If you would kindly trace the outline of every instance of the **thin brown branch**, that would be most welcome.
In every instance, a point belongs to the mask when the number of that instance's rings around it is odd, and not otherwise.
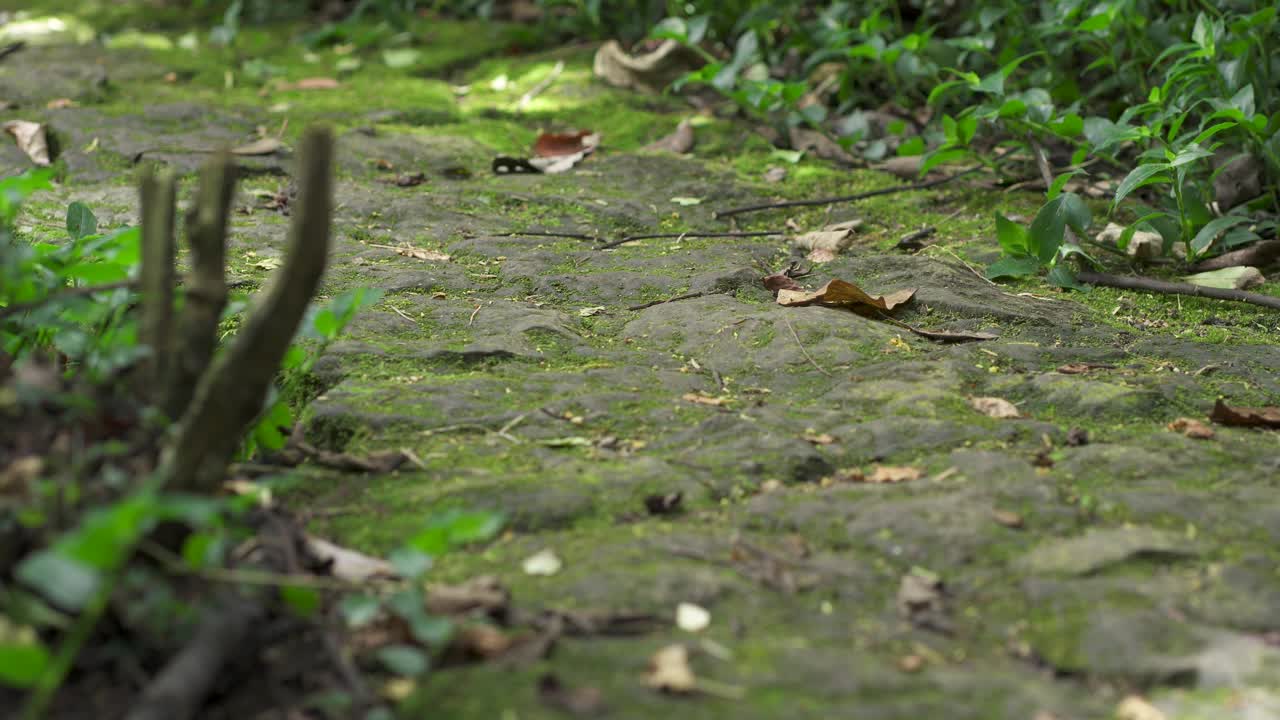
[[[1228,252],[1221,255],[1198,262],[1189,269],[1194,272],[1201,272],[1220,269],[1229,267],[1242,266],[1264,267],[1280,259],[1280,239],[1261,241],[1243,249]]]
[[[163,397],[165,410],[170,418],[177,419],[186,410],[198,381],[207,368],[216,348],[218,325],[227,300],[225,272],[226,233],[236,179],[235,165],[230,154],[223,152],[214,156],[202,171],[196,202],[186,215],[187,241],[191,251],[191,266],[185,281],[186,290],[184,307],[177,323],[178,331],[170,340],[172,356]]]
[[[939,186],[980,170],[985,166],[980,164],[954,174],[934,180],[906,185],[901,185],[849,195],[806,200],[785,201],[746,206],[719,211],[713,215],[718,219],[728,218],[736,215],[765,210],[798,207],[827,205],[857,201],[874,197],[905,192],[924,190]]]
[[[1239,290],[1208,287],[1191,284],[1166,281],[1143,277],[1121,276],[1092,272],[1077,272],[1076,279],[1089,284],[1125,289],[1141,290],[1158,293],[1185,295],[1240,302],[1280,310],[1280,297],[1266,295]]]
[[[169,375],[173,318],[173,298],[175,283],[175,209],[176,181],[171,170],[157,171],[154,165],[148,164],[143,170],[140,182],[141,223],[141,265],[140,278],[141,300],[140,343],[152,349],[144,374],[144,392],[156,402],[165,398],[155,396],[162,392],[163,382]]]
[[[332,200],[333,135],[328,129],[312,128],[305,132],[300,146],[297,208],[290,228],[288,256],[273,284],[227,348],[202,377],[170,447],[165,451],[159,471],[160,481],[171,490],[214,493],[221,484],[225,470],[245,430],[261,410],[266,392],[324,273],[329,253]]]
[[[626,309],[630,311],[636,311],[641,310],[658,305],[683,300],[702,297],[706,294],[700,291],[696,291],[664,299],[652,301],[631,306]]]
[[[611,249],[630,242],[648,239],[675,238],[718,238],[722,237],[733,238],[776,236],[784,235],[783,231],[726,231],[722,232],[695,232],[661,233],[629,235],[619,239],[600,244],[595,249],[600,250]]]

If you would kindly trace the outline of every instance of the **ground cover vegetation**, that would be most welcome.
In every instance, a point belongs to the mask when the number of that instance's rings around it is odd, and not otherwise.
[[[1075,470],[1047,493],[1069,510],[1038,512],[1035,498],[1009,490],[992,516],[1001,533],[1036,524],[1086,533],[1019,558],[1019,568],[1080,578],[1078,595],[1065,584],[990,596],[992,609],[1026,618],[1016,630],[976,622],[946,651],[872,627],[855,641],[897,658],[893,678],[945,668],[994,649],[1052,673],[1009,676],[1032,690],[963,686],[1008,707],[971,702],[959,717],[1016,717],[1006,708],[1042,708],[1040,717],[1166,717],[1134,692],[1177,681],[1237,640],[1193,629],[1175,639],[1206,653],[1110,660],[1083,627],[1097,596],[1136,609],[1148,597],[1107,573],[1135,557],[1192,558],[1201,528],[1165,497],[1148,530],[1111,485],[1103,449],[1091,464],[1068,455],[1093,433],[1133,440],[1130,419],[1145,412],[1191,414],[1227,391],[1246,403],[1216,403],[1208,421],[1264,429],[1280,425],[1273,403],[1276,284],[1255,285],[1280,256],[1280,65],[1271,50],[1280,40],[1274,3],[1044,0],[1038,3],[526,1],[196,2],[49,4],[114,51],[152,50],[175,67],[165,86],[187,82],[218,110],[365,83],[436,83],[373,125],[464,127],[489,144],[470,152],[504,172],[539,174],[553,200],[492,184],[458,193],[398,163],[393,147],[340,167],[319,121],[377,140],[353,98],[297,100],[299,120],[191,163],[150,141],[101,166],[125,185],[123,213],[63,197],[99,139],[5,124],[33,168],[0,178],[0,680],[0,701],[31,718],[72,714],[85,698],[129,718],[231,716],[287,704],[321,717],[426,717],[438,701],[460,716],[492,716],[513,676],[543,711],[597,717],[607,702],[590,682],[569,687],[538,663],[567,637],[606,638],[565,651],[579,667],[606,666],[597,648],[669,623],[656,612],[513,606],[510,591],[454,556],[475,548],[485,562],[519,560],[528,597],[557,597],[536,581],[560,573],[564,559],[515,535],[571,526],[563,550],[583,563],[620,521],[676,516],[693,504],[711,528],[734,527],[731,544],[662,545],[688,562],[726,562],[746,580],[788,597],[857,571],[740,536],[737,530],[796,529],[824,508],[809,495],[785,496],[767,467],[786,467],[787,483],[884,488],[1006,468],[988,455],[1030,442],[1037,478],[1059,464]],[[924,355],[905,339],[952,349],[997,339],[960,296],[944,295],[904,321],[893,315],[913,294],[873,294],[839,278],[808,292],[802,279],[846,252],[861,223],[825,224],[832,205],[884,197],[887,219],[899,197],[934,189],[976,194],[959,202],[982,209],[963,230],[982,237],[949,253],[964,279],[1011,302],[982,316],[1035,324],[1079,325],[1046,292],[1160,332],[1184,311],[1105,288],[1196,296],[1184,313],[1203,323],[1123,355],[1164,371],[1160,342],[1235,343],[1220,352],[1182,347],[1176,384],[1076,379],[1116,369],[1105,341],[1079,335],[1080,357],[1026,327],[991,356]],[[532,131],[521,114],[608,39],[633,56],[682,49],[685,59],[628,118],[600,115],[632,150],[652,138],[653,109],[694,105],[714,169],[645,171],[677,184],[642,200],[606,172],[594,203],[563,173],[595,152],[594,134]],[[729,709],[690,705],[690,718],[831,708],[750,686],[782,644],[751,646],[740,678],[693,671],[683,643],[646,647],[645,692],[713,697]],[[847,400],[867,414],[885,406],[918,424],[888,434],[963,445],[961,460],[911,460],[923,449],[873,435],[872,469],[833,468],[820,452],[856,430],[819,427],[833,374],[853,367],[904,393]],[[391,243],[383,232],[417,211],[392,203],[364,213],[360,190],[330,200],[337,182],[376,181],[376,191],[445,188],[448,219],[510,215],[491,235],[542,240],[527,271],[462,230]],[[1260,601],[1223,611],[1273,649],[1278,631],[1262,614],[1280,590],[1257,565],[1276,557],[1253,519],[1213,537],[1215,569],[1160,576],[1159,594],[1188,578],[1221,592],[1260,587]],[[926,528],[929,497],[901,521],[935,542],[904,567],[874,567],[899,583],[886,602],[912,632],[957,638],[938,567],[956,560]],[[766,401],[772,383],[805,403],[778,412],[797,445],[731,447],[645,458],[645,439],[705,411],[711,438]],[[702,280],[672,252],[779,237],[777,210],[808,230],[787,262],[762,249],[735,259],[749,268]],[[258,185],[252,211],[291,215],[288,245],[227,246],[236,182]],[[885,327],[854,336],[841,326],[749,315],[716,329],[698,324],[725,302],[759,314],[811,306],[857,307]],[[327,517],[311,503],[345,497],[358,485],[382,506],[413,505],[411,518]],[[700,379],[674,415],[640,391],[618,400],[618,386]],[[958,591],[981,594],[1017,546],[982,536],[983,566]],[[1266,466],[1272,434],[1224,439],[1222,456]],[[948,700],[947,682],[907,688],[885,718]],[[535,58],[538,83],[509,99],[505,51]],[[259,181],[286,142],[300,148],[293,181],[262,191]],[[451,267],[406,285],[371,272],[406,259]],[[790,610],[734,595],[721,612],[780,621]],[[882,251],[919,252],[945,219],[885,240]],[[588,488],[638,476],[623,499],[588,501],[565,478]],[[477,342],[496,296],[530,301]],[[740,368],[714,344],[727,327],[756,353]],[[712,621],[700,603],[680,602],[674,624],[693,634]],[[658,350],[617,377],[617,350],[637,338]],[[302,256],[329,257],[329,226],[363,213],[335,242],[329,280]],[[480,661],[500,669],[455,686],[441,669]],[[1209,424],[1179,416],[1168,428],[1190,443],[1214,436]],[[864,271],[869,280],[950,272],[891,264]],[[846,180],[862,167],[893,173],[899,184],[869,188]],[[846,526],[827,520],[809,541],[847,549]],[[902,551],[888,525],[865,528],[870,548]],[[905,386],[904,371],[964,389],[964,395]],[[694,125],[680,125],[658,150],[688,153]],[[706,583],[705,606],[730,585],[692,572],[671,584]],[[110,86],[93,97],[113,114],[136,104]],[[0,26],[0,64],[31,41]],[[999,430],[1028,406],[1041,422],[1033,433]],[[1193,718],[1222,699],[1195,695],[1173,718]],[[1214,488],[1237,476],[1226,459],[1201,475]],[[427,490],[407,485],[397,470],[448,478]],[[1057,371],[1028,382],[1002,373],[1047,363]],[[695,654],[727,664],[733,654],[708,638]],[[483,105],[475,112],[421,106],[434,97]],[[957,440],[942,413],[976,411]],[[700,183],[713,172],[726,175],[724,205]],[[571,294],[583,267],[603,278],[598,289]],[[477,173],[453,156],[442,177],[460,181]],[[617,697],[647,713],[671,711],[620,690]],[[506,447],[585,455],[551,462]],[[1205,298],[1250,305],[1225,319]],[[1214,378],[1234,351],[1245,375]],[[624,325],[614,312],[674,314]],[[762,373],[782,344],[801,354]],[[615,412],[561,402],[578,392]],[[424,306],[462,297],[465,304],[434,314]],[[319,526],[369,554],[313,535]],[[701,478],[670,489],[673,470]],[[478,56],[447,40],[472,36]],[[243,665],[274,668],[255,683]],[[137,219],[102,227],[101,213]],[[254,226],[285,237],[285,221]],[[708,465],[743,467],[727,480]],[[332,75],[297,75],[318,62]],[[1054,347],[1036,357],[1014,345]],[[658,220],[636,222],[647,203]],[[5,17],[14,28],[39,15]]]

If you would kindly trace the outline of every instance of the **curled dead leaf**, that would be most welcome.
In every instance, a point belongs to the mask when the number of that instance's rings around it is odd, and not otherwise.
[[[732,400],[726,396],[714,397],[701,392],[695,393],[690,392],[682,395],[683,400],[696,404],[714,407],[722,407]]]
[[[543,703],[553,708],[565,711],[577,717],[595,717],[603,714],[606,708],[601,690],[591,686],[571,687],[564,685],[555,675],[547,673],[540,677],[538,684],[538,696]]]
[[[591,152],[599,145],[600,134],[587,130],[567,133],[542,133],[536,138],[533,149],[533,156],[541,158],[563,157],[583,152]]]
[[[661,648],[650,659],[644,681],[648,687],[664,692],[679,694],[686,694],[696,691],[697,680],[690,666],[687,648],[680,643]]]
[[[802,287],[790,276],[784,273],[775,273],[762,278],[762,282],[765,288],[775,293],[781,290],[790,290],[803,292]]]
[[[1180,433],[1189,438],[1196,439],[1212,439],[1215,435],[1214,430],[1203,422],[1190,418],[1183,417],[1174,420],[1167,425],[1168,430]]]
[[[459,585],[432,585],[427,588],[426,609],[429,614],[453,617],[467,615],[482,615],[502,620],[507,614],[510,606],[510,593],[495,576],[477,576]]]
[[[610,40],[600,47],[593,60],[593,73],[613,86],[633,89],[654,94],[661,93],[674,81],[705,62],[692,50],[673,40],[665,40],[651,52],[633,56],[627,53],[618,41]]]
[[[257,156],[273,154],[285,148],[284,144],[280,139],[273,137],[264,137],[246,144],[235,147],[230,150],[231,154],[239,156]]]
[[[692,123],[687,119],[681,121],[672,133],[644,147],[643,150],[656,151],[665,151],[680,154],[688,153],[694,147],[695,141]]]
[[[1025,523],[1022,516],[1015,512],[1007,510],[997,509],[992,511],[992,517],[995,522],[1005,527],[1016,529],[1023,528]]]
[[[333,78],[327,77],[313,77],[302,79],[294,83],[281,86],[281,90],[329,90],[339,88],[341,85],[339,81]]]
[[[310,535],[305,535],[305,549],[317,560],[328,567],[328,571],[334,578],[353,583],[365,583],[375,580],[386,580],[399,578],[398,574],[390,563],[379,558],[375,558]]]
[[[1132,695],[1123,699],[1117,707],[1115,713],[1116,720],[1166,720],[1167,716],[1162,711],[1140,696]]]
[[[995,397],[971,397],[968,402],[975,409],[990,417],[1000,419],[1020,418],[1022,416],[1014,404],[1004,399]]]
[[[866,476],[865,482],[876,484],[892,484],[917,480],[924,474],[920,469],[910,466],[890,466],[876,465],[871,474]]]
[[[820,230],[805,233],[793,239],[792,243],[794,247],[810,251],[806,259],[815,263],[829,262],[853,243],[854,233],[862,224],[860,218],[827,226]]]
[[[870,295],[854,284],[838,279],[833,279],[817,290],[810,292],[783,289],[778,292],[777,303],[784,306],[792,307],[816,304],[841,307],[853,307],[862,306],[876,308],[882,310],[889,310],[908,301],[915,293],[915,289],[905,289],[881,296]]]
[[[814,445],[829,445],[835,442],[835,437],[827,433],[818,433],[809,431],[802,434],[802,439]]]
[[[50,165],[51,161],[45,126],[39,123],[21,120],[11,120],[0,125],[3,130],[14,137],[18,148],[35,164],[42,167]]]

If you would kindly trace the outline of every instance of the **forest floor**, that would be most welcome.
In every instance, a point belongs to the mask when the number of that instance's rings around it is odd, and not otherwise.
[[[181,33],[117,35],[115,45],[34,44],[0,61],[1,116],[48,123],[65,183],[35,201],[19,221],[28,233],[60,236],[67,201],[88,202],[104,227],[136,223],[135,163],[141,155],[192,173],[215,147],[252,142],[260,126],[289,145],[309,122],[336,126],[339,150],[334,249],[323,295],[363,286],[386,292],[320,360],[304,430],[322,448],[355,452],[408,448],[422,466],[379,476],[308,470],[285,498],[319,534],[376,555],[391,550],[429,514],[447,507],[500,510],[508,530],[493,544],[438,559],[433,580],[497,575],[519,607],[649,613],[665,620],[649,633],[564,637],[550,656],[529,664],[485,663],[433,672],[409,701],[409,716],[488,719],[562,717],[538,681],[550,672],[567,688],[597,688],[614,717],[1072,720],[1109,717],[1133,694],[1144,696],[1171,720],[1280,718],[1280,434],[1214,425],[1206,440],[1167,427],[1182,416],[1207,422],[1217,397],[1239,406],[1275,405],[1280,395],[1280,315],[1250,306],[1105,289],[1063,293],[1037,281],[995,285],[977,274],[998,254],[992,211],[1027,216],[1040,195],[983,188],[967,181],[850,204],[757,213],[730,225],[713,211],[773,199],[803,199],[891,186],[902,181],[880,171],[843,169],[807,156],[792,165],[747,123],[707,116],[695,123],[696,147],[686,155],[641,150],[696,113],[684,99],[616,90],[592,77],[590,45],[536,54],[504,53],[513,36],[499,26],[437,23],[421,28],[409,66],[390,69],[379,52],[307,51],[284,32],[243,29],[235,51],[172,46]],[[760,280],[797,260],[783,237],[678,237],[683,232],[813,229],[861,219],[853,245],[797,282],[810,289],[839,277],[874,293],[916,290],[892,318],[919,328],[995,335],[976,342],[937,343],[885,320],[831,307],[781,307]],[[228,256],[235,288],[251,291],[266,283],[283,250],[288,217],[265,205],[287,193],[291,157],[247,155]],[[600,149],[565,174],[499,176],[489,168],[496,155],[526,156],[540,129],[600,132]],[[655,692],[641,680],[655,650],[684,642],[707,692],[684,698]],[[574,233],[608,240],[639,233],[676,233],[601,250],[593,240],[520,234],[532,231]],[[694,633],[670,623],[682,602],[708,610],[710,625]],[[546,549],[561,561],[555,574],[528,574],[523,561]],[[898,238],[927,225],[937,228],[922,250],[897,250]],[[1020,417],[989,417],[973,398],[1004,398]],[[564,71],[521,108],[518,100],[563,61]],[[27,163],[12,143],[0,144],[5,173]],[[303,90],[279,83],[337,77],[337,86]],[[426,181],[403,188],[393,180],[420,171]]]

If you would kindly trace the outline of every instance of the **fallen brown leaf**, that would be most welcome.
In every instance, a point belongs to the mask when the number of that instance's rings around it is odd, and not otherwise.
[[[37,166],[47,166],[51,164],[45,126],[34,122],[19,120],[13,120],[3,123],[0,127],[6,132],[13,136],[19,149]]]
[[[918,179],[924,155],[914,156],[896,156],[871,167],[893,175],[903,180],[913,180]]]
[[[835,438],[831,435],[827,433],[806,432],[802,435],[802,439],[814,445],[829,445],[835,442]]]
[[[1280,407],[1272,406],[1257,408],[1235,407],[1229,406],[1222,400],[1218,398],[1210,415],[1210,420],[1223,425],[1245,427],[1259,427],[1273,429],[1280,429]]]
[[[1180,433],[1187,437],[1194,439],[1212,439],[1215,435],[1214,430],[1203,422],[1190,418],[1182,417],[1171,422],[1166,426],[1169,430]]]
[[[651,657],[644,680],[648,687],[664,692],[683,694],[691,693],[696,689],[697,681],[689,664],[688,651],[683,644],[675,644],[661,648]]]
[[[306,551],[328,568],[328,572],[334,577],[347,582],[356,583],[366,583],[374,580],[399,578],[398,574],[388,561],[362,554],[311,535],[304,535]]]
[[[643,150],[656,151],[666,151],[681,154],[688,153],[694,147],[695,141],[693,127],[690,120],[686,119],[681,121],[672,133],[644,147]]]
[[[870,475],[866,476],[865,482],[876,484],[891,484],[916,480],[922,477],[923,473],[920,469],[909,466],[888,466],[876,465]]]
[[[311,78],[305,78],[286,86],[285,89],[309,90],[328,90],[340,88],[341,85],[339,81],[333,78],[327,77],[313,77]]]
[[[1132,695],[1123,699],[1116,709],[1115,716],[1118,720],[1166,720],[1167,716],[1163,712],[1146,700],[1139,696]]]
[[[821,230],[805,233],[793,239],[792,243],[794,247],[810,251],[806,259],[815,263],[829,262],[852,243],[854,238],[854,233],[862,224],[862,220],[856,219],[827,226]]]
[[[583,152],[589,152],[595,149],[599,143],[600,135],[588,130],[566,133],[541,133],[535,141],[533,149],[533,157],[546,158],[568,156]]]
[[[516,643],[511,637],[492,625],[485,623],[467,625],[459,630],[452,637],[449,647],[449,653],[459,661],[490,660],[503,656]]]
[[[393,184],[399,187],[414,187],[423,184],[426,180],[426,174],[420,171],[419,172],[403,173],[399,175],[394,179]]]
[[[595,717],[603,714],[606,708],[601,690],[591,686],[567,687],[552,673],[542,675],[538,683],[538,696],[543,703],[553,708],[565,711],[577,717]]]
[[[77,106],[77,103],[73,100],[69,98],[57,98],[49,101],[46,105],[46,109],[62,109]]]
[[[764,181],[770,183],[777,183],[783,181],[787,176],[787,171],[784,167],[774,166],[769,168],[764,172],[763,177]]]
[[[881,296],[872,296],[853,284],[839,279],[833,279],[814,292],[808,292],[782,289],[778,292],[777,303],[788,307],[803,306],[817,303],[829,306],[851,307],[862,306],[871,307],[883,310],[889,310],[910,300],[914,293],[915,289],[907,289]]]
[[[763,277],[762,282],[765,288],[775,293],[781,290],[786,290],[803,291],[802,287],[791,277],[784,273],[777,273]]]
[[[1018,529],[1024,527],[1024,519],[1020,514],[1008,510],[996,509],[992,511],[992,517],[996,523],[1009,528]]]
[[[1018,418],[1022,416],[1014,404],[1004,399],[996,397],[971,397],[968,402],[975,409],[992,418],[1003,419]]]
[[[904,672],[911,673],[917,672],[923,668],[925,664],[925,660],[922,656],[915,654],[911,654],[899,658],[897,664],[899,669]]]
[[[724,396],[718,397],[713,397],[703,393],[691,393],[682,394],[682,400],[696,404],[715,407],[723,407],[732,399]]]
[[[498,620],[505,618],[510,608],[510,593],[500,582],[496,576],[477,576],[459,585],[431,585],[427,587],[426,609],[429,614],[453,617],[467,615],[482,615]]]
[[[644,504],[650,515],[665,515],[677,513],[681,507],[683,496],[683,492],[677,491],[672,493],[660,494],[654,494],[646,496],[644,500]]]
[[[981,341],[996,339],[997,335],[981,332],[951,331],[942,331],[928,330],[907,325],[903,326],[915,335],[939,342],[950,343]]]

